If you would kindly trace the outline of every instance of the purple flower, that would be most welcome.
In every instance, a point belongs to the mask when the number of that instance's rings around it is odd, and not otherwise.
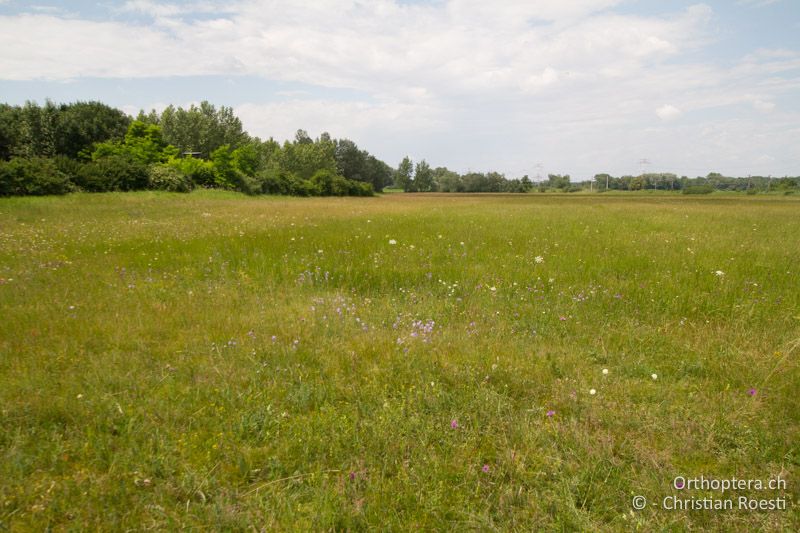
[[[561,321],[565,321],[568,319],[564,316],[560,316],[559,319]]]
[[[555,413],[555,411],[553,410],[548,410],[546,414],[547,417],[553,417]]]
[[[458,423],[456,419],[452,419],[454,420],[451,420],[450,426],[452,429],[456,429],[459,427]]]
[[[751,388],[748,390],[748,394],[751,396],[755,396],[757,392],[755,388]]]
[[[488,473],[490,469],[490,468],[488,464],[484,464],[482,468],[482,472],[484,473]]]
[[[349,477],[351,481],[355,480],[356,476],[355,472],[350,471],[352,472],[349,473]]]

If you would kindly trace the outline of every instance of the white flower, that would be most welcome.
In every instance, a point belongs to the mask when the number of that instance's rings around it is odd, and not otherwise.
[[[591,395],[595,395],[597,391],[593,388],[589,390],[589,394]]]
[[[535,260],[535,263],[540,264],[544,262],[544,258],[541,256],[536,256],[534,260]]]
[[[716,271],[715,272],[716,276],[721,277],[725,275],[724,271],[718,270]]]
[[[396,245],[397,243],[398,242],[394,239],[391,239],[388,241],[390,245]]]
[[[658,379],[658,375],[656,373],[654,373],[650,375],[653,380],[657,380]]]
[[[608,375],[609,371],[607,368],[605,368],[602,370],[602,374],[604,375]]]
[[[492,288],[491,286],[489,290],[493,292],[496,291],[496,287],[493,286]]]

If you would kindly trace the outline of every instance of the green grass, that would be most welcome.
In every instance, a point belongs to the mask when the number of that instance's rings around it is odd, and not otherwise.
[[[168,529],[395,530],[798,530],[798,398],[800,391],[800,200],[791,197],[540,195],[392,195],[363,199],[250,198],[230,193],[197,192],[184,196],[150,192],[0,200],[0,530]],[[708,491],[672,489],[677,475],[768,480],[781,475],[788,487],[781,491],[739,491],[732,494],[787,499],[787,511],[671,511],[659,507],[669,494],[702,498]],[[647,496],[648,508],[634,512],[633,495]]]

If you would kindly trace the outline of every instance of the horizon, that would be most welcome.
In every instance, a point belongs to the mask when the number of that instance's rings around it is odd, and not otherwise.
[[[383,1],[362,5],[355,1],[298,6],[284,2],[157,2],[142,0],[96,4],[86,1],[31,5],[11,0],[0,0],[0,45],[7,51],[0,60],[0,88],[8,104],[98,100],[132,115],[173,104],[182,108],[206,100],[217,106],[231,107],[251,135],[283,141],[302,128],[315,138],[325,131],[335,138],[348,138],[395,168],[404,155],[462,173],[498,171],[510,178],[568,174],[577,182],[605,172],[615,176],[668,172],[691,177],[717,172],[730,177],[800,175],[800,49],[796,35],[800,27],[800,5],[783,0],[741,0],[737,2],[673,2],[598,0],[511,2],[489,8],[472,1],[411,2]]]

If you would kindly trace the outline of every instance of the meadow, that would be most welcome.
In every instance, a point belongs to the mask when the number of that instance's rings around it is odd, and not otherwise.
[[[732,196],[493,195],[393,194],[372,198],[247,197],[236,193],[197,191],[186,195],[150,192],[0,199],[0,530],[333,530],[702,531],[800,531],[798,501],[800,358],[800,198]],[[786,499],[786,510],[685,510],[664,508],[669,497]],[[785,481],[785,488],[721,490],[672,486],[675,477]],[[634,496],[646,497],[644,509],[634,509]]]

